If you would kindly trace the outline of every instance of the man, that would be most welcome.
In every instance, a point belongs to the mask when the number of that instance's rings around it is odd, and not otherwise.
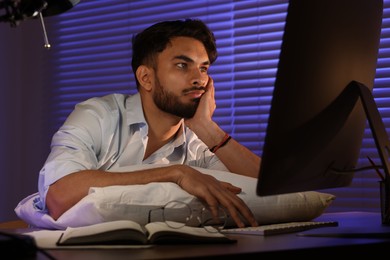
[[[66,211],[87,195],[89,188],[116,185],[146,184],[153,182],[174,182],[189,193],[204,201],[212,211],[218,206],[223,206],[238,226],[243,227],[245,221],[254,226],[258,225],[248,206],[236,195],[242,190],[232,184],[220,181],[211,176],[202,173],[189,166],[228,171],[257,178],[260,164],[260,158],[226,134],[211,118],[215,109],[214,89],[213,80],[208,74],[208,69],[217,57],[217,53],[214,35],[202,21],[189,19],[156,23],[133,38],[133,54],[132,67],[136,78],[138,93],[134,95],[113,94],[98,98],[93,98],[77,105],[64,124],[53,137],[51,152],[40,173],[39,181],[40,201],[36,202],[36,207],[47,211],[56,220]],[[130,172],[120,172],[121,167],[142,164],[164,164],[169,166]]]

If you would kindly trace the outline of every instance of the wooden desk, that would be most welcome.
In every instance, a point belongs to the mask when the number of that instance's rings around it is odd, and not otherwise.
[[[313,237],[299,236],[295,233],[270,236],[230,235],[238,240],[235,244],[169,245],[158,245],[147,248],[115,249],[63,249],[48,250],[46,251],[56,259],[66,259],[79,260],[92,259],[96,260],[105,259],[180,259],[190,258],[192,259],[203,258],[224,259],[229,256],[243,257],[243,258],[263,256],[286,256],[290,257],[299,256],[311,256],[315,257],[330,256],[336,256],[342,253],[348,253],[348,256],[372,256],[389,251],[390,253],[390,226],[382,226],[379,213],[348,212],[350,213],[333,213],[325,214],[318,219],[321,220],[335,220],[340,222],[337,228],[341,231],[345,228],[354,228],[358,230],[368,229],[371,230],[377,229],[386,232],[387,238],[351,238],[329,237]],[[48,259],[47,257],[38,252],[36,259]],[[22,231],[26,233],[26,229],[19,229],[18,232]],[[325,230],[329,228],[321,228],[317,230]]]

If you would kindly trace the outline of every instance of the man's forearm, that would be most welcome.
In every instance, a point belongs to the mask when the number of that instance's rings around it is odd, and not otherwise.
[[[131,172],[108,172],[97,170],[85,170],[67,175],[51,185],[49,188],[46,198],[46,202],[49,212],[53,219],[57,219],[66,211],[87,195],[91,187],[103,187],[117,185],[146,184],[152,182],[176,182],[179,174],[178,166],[170,166],[164,167]]]

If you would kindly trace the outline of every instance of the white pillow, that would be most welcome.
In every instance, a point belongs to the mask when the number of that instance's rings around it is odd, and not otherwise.
[[[148,214],[151,209],[160,207],[173,200],[185,202],[192,208],[199,208],[203,206],[197,198],[183,190],[175,183],[151,183],[144,185],[112,186],[101,188],[91,188],[89,194],[55,221],[49,215],[41,213],[33,208],[33,200],[38,197],[37,193],[30,195],[19,203],[15,209],[16,215],[34,227],[50,229],[64,229],[69,226],[74,227],[89,225],[114,220],[129,219],[145,225],[148,220]],[[227,172],[200,168],[195,168],[203,173],[211,175],[220,180],[229,182],[243,189],[239,195],[253,212],[259,224],[265,224],[298,221],[308,221],[320,216],[335,198],[332,194],[310,191],[260,197],[256,195],[256,189],[257,179]],[[153,167],[157,167],[162,165],[150,165],[141,167],[137,166],[124,168],[120,171],[131,171]],[[229,218],[228,225],[234,225],[233,221]]]

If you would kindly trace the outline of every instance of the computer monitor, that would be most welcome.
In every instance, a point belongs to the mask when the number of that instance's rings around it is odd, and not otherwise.
[[[373,88],[376,70],[382,20],[383,4],[382,0],[290,0],[287,12],[285,27],[264,144],[257,188],[257,194],[260,196],[349,186],[352,182],[359,158],[364,132],[368,118],[387,177],[389,168],[387,154],[389,150],[388,137],[371,93]]]

